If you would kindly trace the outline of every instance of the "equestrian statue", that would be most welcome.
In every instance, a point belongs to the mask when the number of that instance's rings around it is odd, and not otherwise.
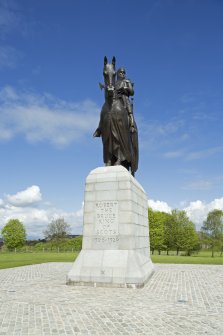
[[[124,67],[118,69],[116,74],[115,64],[116,66],[116,60],[114,56],[112,59],[112,64],[108,63],[106,55],[104,58],[104,69],[103,67],[104,84],[99,84],[101,89],[104,89],[105,97],[105,101],[101,111],[99,125],[93,135],[95,137],[102,137],[103,147],[103,157],[105,166],[111,166],[122,165],[134,175],[138,168],[138,132],[133,113],[133,103],[129,101],[129,97],[134,95],[133,83],[125,77],[126,75]]]

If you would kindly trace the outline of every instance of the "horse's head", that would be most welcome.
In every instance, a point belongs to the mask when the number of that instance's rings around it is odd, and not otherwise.
[[[104,78],[105,88],[106,91],[109,96],[113,96],[115,83],[115,77],[116,73],[115,68],[115,64],[116,60],[114,56],[112,59],[112,63],[110,64],[109,65],[106,55],[104,58],[104,63],[103,74]]]

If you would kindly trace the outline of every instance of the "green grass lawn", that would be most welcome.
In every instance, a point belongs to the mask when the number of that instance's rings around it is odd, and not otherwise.
[[[223,265],[223,257],[220,257],[216,252],[216,256],[213,258],[211,257],[211,253],[203,252],[205,253],[198,253],[200,254],[189,256],[181,256],[169,255],[171,256],[163,255],[151,255],[151,258],[154,263],[158,263],[175,264],[200,264],[219,265]]]
[[[72,262],[77,257],[78,253],[79,252],[72,252],[74,253],[69,252],[59,253],[49,252],[45,253],[41,252],[29,253],[15,253],[10,252],[6,253],[0,253],[0,269],[16,267],[26,265],[37,264],[51,262]]]
[[[73,262],[77,256],[79,252],[61,252],[57,253],[53,252],[45,252],[19,253],[5,252],[7,253],[0,252],[0,269],[9,268],[20,266],[35,264],[45,263],[50,262]],[[151,255],[152,261],[155,263],[178,264],[210,264],[223,265],[223,255],[221,258],[220,253],[216,253],[214,258],[211,257],[211,251],[204,251],[195,255],[189,256],[163,255]]]

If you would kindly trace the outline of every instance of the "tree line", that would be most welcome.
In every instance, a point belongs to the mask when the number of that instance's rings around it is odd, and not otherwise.
[[[32,246],[35,251],[49,250],[53,251],[57,249],[64,250],[70,250],[77,251],[81,250],[82,244],[82,236],[80,236],[73,238],[70,237],[71,227],[62,217],[57,219],[53,220],[48,224],[46,228],[43,232],[44,238],[42,241],[26,241],[26,230],[24,225],[21,221],[17,219],[13,219],[9,220],[3,228],[1,232],[3,239],[5,247],[10,251],[17,249],[21,249],[25,246]]]
[[[216,209],[209,212],[206,219],[204,221],[200,232],[196,231],[194,223],[189,219],[185,211],[181,210],[175,209],[170,213],[155,211],[149,207],[148,212],[150,236],[150,247],[152,254],[156,250],[160,253],[165,250],[168,256],[170,250],[171,252],[175,250],[178,256],[180,251],[184,251],[188,255],[200,250],[202,246],[206,246],[212,250],[212,257],[217,250],[223,252],[223,211]],[[37,249],[45,248],[52,249],[60,247],[64,249],[67,248],[76,250],[76,251],[81,249],[82,237],[72,239],[68,238],[72,227],[62,218],[59,218],[51,221],[43,232],[45,240],[36,244]],[[1,231],[4,243],[8,250],[12,250],[23,247],[27,243],[26,238],[26,232],[24,224],[19,219],[11,219],[6,224]]]
[[[200,232],[197,232],[194,224],[188,217],[185,211],[181,210],[175,209],[170,213],[155,211],[150,208],[148,210],[150,237],[150,246],[152,254],[156,250],[160,253],[165,250],[168,256],[170,250],[175,250],[178,256],[180,251],[184,251],[188,255],[198,251],[204,246],[212,250],[212,255],[214,258],[214,251],[217,250],[223,251],[223,211],[215,209],[215,210],[209,212],[205,221],[204,221]]]

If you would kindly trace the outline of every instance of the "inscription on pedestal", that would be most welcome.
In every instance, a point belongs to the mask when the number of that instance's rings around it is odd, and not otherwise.
[[[116,201],[101,201],[95,203],[95,236],[94,240],[97,245],[101,245],[101,247],[105,245],[112,245],[112,246],[116,245],[119,240],[118,221],[118,202]]]

